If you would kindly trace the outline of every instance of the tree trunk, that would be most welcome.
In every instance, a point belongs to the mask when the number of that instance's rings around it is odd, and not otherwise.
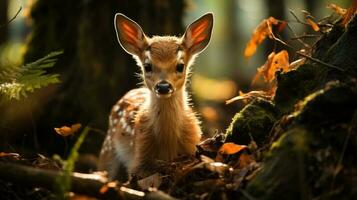
[[[115,13],[122,12],[139,23],[147,34],[178,34],[183,32],[182,19],[184,4],[182,0],[146,1],[134,0],[110,1],[96,1],[92,0],[86,1],[40,0],[32,7],[31,16],[33,20],[33,29],[25,56],[25,62],[29,62],[41,57],[53,51],[60,50],[65,51],[51,72],[60,73],[62,82],[56,86],[41,90],[50,98],[44,102],[40,102],[40,110],[33,110],[35,122],[39,136],[40,149],[52,153],[64,149],[57,143],[63,141],[52,133],[54,127],[77,122],[104,130],[106,130],[108,114],[112,105],[128,90],[136,87],[139,81],[134,74],[139,71],[133,59],[121,49],[117,41],[114,29],[113,20]],[[96,153],[102,141],[97,137],[103,137],[103,134],[99,135],[93,135],[86,140],[91,146],[91,152]],[[33,144],[24,144],[30,146]]]

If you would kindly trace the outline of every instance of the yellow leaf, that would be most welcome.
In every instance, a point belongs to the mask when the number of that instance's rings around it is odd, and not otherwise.
[[[71,127],[65,126],[63,126],[59,128],[54,128],[55,132],[64,137],[71,135],[78,131],[81,127],[81,124],[79,123],[75,124],[74,123]]]
[[[230,142],[228,143],[224,143],[220,148],[218,151],[220,154],[227,154],[229,155],[237,153],[245,149],[247,149],[247,146],[245,145],[239,145],[234,143],[230,143]]]
[[[272,37],[272,25],[278,25],[279,21],[272,17],[267,18],[269,19],[265,19],[257,26],[252,35],[251,38],[247,44],[245,49],[244,52],[244,56],[247,58],[251,57],[256,51],[258,45],[264,41],[267,36]]]

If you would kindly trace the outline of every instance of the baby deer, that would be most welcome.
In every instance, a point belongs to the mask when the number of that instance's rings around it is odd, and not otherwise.
[[[111,179],[126,179],[128,174],[135,174],[142,177],[153,171],[157,160],[169,161],[181,154],[193,155],[200,140],[201,134],[200,123],[189,105],[189,98],[186,89],[187,78],[190,72],[190,68],[196,56],[205,49],[210,40],[213,23],[213,17],[211,13],[206,14],[189,25],[183,37],[163,36],[147,37],[137,23],[120,13],[115,16],[114,22],[118,40],[122,48],[134,57],[140,67],[144,87],[131,90],[120,99],[113,107],[109,119],[109,129],[101,150],[98,169],[107,171]]]

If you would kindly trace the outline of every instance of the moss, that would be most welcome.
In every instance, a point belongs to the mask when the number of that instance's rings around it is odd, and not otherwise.
[[[269,133],[278,116],[278,113],[272,103],[261,99],[252,102],[246,106],[238,113],[234,117],[229,127],[226,131],[226,142],[233,142],[241,144],[249,144],[252,138],[258,145],[263,144]]]
[[[276,142],[274,144],[264,162],[263,169],[247,186],[246,191],[257,199],[267,200],[286,199],[307,199],[306,176],[304,170],[302,170],[306,164],[306,157],[305,155],[308,149],[309,134],[303,127],[298,127],[288,131]]]
[[[282,135],[271,147],[264,159],[262,169],[253,180],[250,181],[245,190],[255,198],[268,200],[273,199],[334,199],[338,198],[343,199],[349,199],[355,196],[357,192],[354,186],[356,181],[349,177],[356,177],[357,173],[355,169],[357,162],[355,158],[357,146],[357,132],[355,131],[357,120],[357,85],[355,79],[344,83],[337,81],[331,82],[324,88],[308,96],[302,101],[298,105],[291,121]],[[338,166],[340,171],[337,172]]]
[[[278,86],[275,97],[274,98],[274,102],[281,112],[285,114],[293,111],[295,105],[298,101],[306,96],[318,88],[320,78],[321,80],[324,76],[324,71],[311,64],[303,64],[298,69],[285,73],[278,74],[277,78]]]

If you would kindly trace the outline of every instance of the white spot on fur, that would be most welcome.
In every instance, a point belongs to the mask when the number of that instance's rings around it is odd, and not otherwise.
[[[112,128],[111,130],[113,134],[114,133],[116,132],[116,128]]]
[[[113,107],[113,111],[116,112],[118,111],[120,107],[117,105],[116,105]]]
[[[132,128],[129,126],[127,126],[125,130],[126,132],[132,134]]]
[[[118,121],[118,119],[114,119],[112,122],[113,125],[116,125]]]

